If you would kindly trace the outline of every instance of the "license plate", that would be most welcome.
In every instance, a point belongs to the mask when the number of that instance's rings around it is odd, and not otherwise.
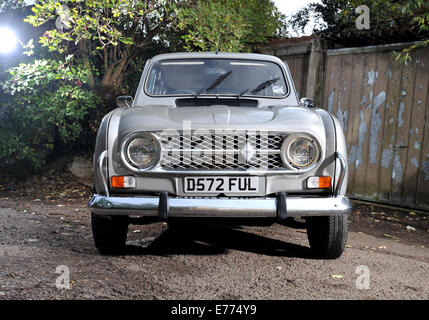
[[[258,192],[259,186],[259,177],[223,177],[216,176],[212,177],[185,177],[184,182],[184,193],[221,193],[225,192],[230,193],[254,193]]]

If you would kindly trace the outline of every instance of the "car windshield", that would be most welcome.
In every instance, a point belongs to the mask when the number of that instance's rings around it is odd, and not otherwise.
[[[286,82],[281,67],[275,63],[266,61],[235,59],[218,59],[208,58],[206,59],[184,59],[164,60],[156,62],[152,67],[149,73],[145,88],[147,94],[153,96],[192,95],[192,96],[209,95],[255,96],[265,97],[280,98],[285,96],[287,92]]]

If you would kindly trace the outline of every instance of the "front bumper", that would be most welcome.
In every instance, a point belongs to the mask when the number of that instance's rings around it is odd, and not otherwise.
[[[284,219],[288,217],[311,216],[336,215],[348,213],[353,209],[350,201],[346,196],[320,197],[290,196],[285,195],[276,197],[266,198],[179,198],[173,197],[169,198],[167,194],[163,193],[159,196],[138,196],[132,197],[106,196],[94,194],[88,205],[92,213],[104,215],[129,215],[159,217],[162,221],[170,217],[193,217],[250,218],[275,218]]]
[[[334,156],[340,160],[340,172],[333,196],[318,197],[314,196],[290,196],[283,192],[279,192],[276,197],[253,197],[249,198],[217,197],[208,198],[180,197],[169,197],[168,192],[161,192],[159,196],[118,196],[110,195],[108,186],[103,173],[102,165],[106,155],[105,150],[98,159],[98,173],[103,184],[104,195],[94,194],[88,204],[92,213],[104,215],[127,215],[156,217],[164,221],[170,217],[209,217],[232,218],[276,218],[283,220],[288,217],[337,215],[351,212],[352,206],[350,200],[339,192],[343,183],[346,172],[346,164],[342,155],[336,152]]]

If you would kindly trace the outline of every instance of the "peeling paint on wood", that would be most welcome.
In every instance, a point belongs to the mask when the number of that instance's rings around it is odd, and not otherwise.
[[[370,70],[368,73],[368,78],[367,83],[370,87],[371,86],[375,83],[375,74],[374,70]]]
[[[398,118],[398,126],[401,127],[403,126],[404,122],[403,118],[403,114],[405,110],[405,104],[402,100],[402,102],[400,102]]]
[[[392,178],[394,180],[398,182],[398,183],[402,183],[402,167],[399,154],[395,154],[393,165]]]
[[[389,80],[393,79],[392,78],[392,71],[389,67],[388,72],[387,70]]]
[[[390,148],[389,149],[385,149],[383,150],[382,155],[381,166],[387,169],[389,169],[391,160],[392,160],[393,154],[392,145],[389,145]]]
[[[348,111],[346,110],[342,111],[341,106],[341,100],[339,97],[338,101],[337,110],[337,117],[345,133],[347,132],[347,131]]]
[[[360,111],[360,115],[361,121],[359,127],[358,147],[357,154],[356,164],[356,168],[360,167],[359,166],[362,162],[362,151],[363,143],[365,142],[365,138],[367,131],[367,126],[364,117],[363,111]]]
[[[422,170],[424,173],[424,180],[427,181],[429,180],[429,160],[428,160],[422,163]]]
[[[328,104],[328,111],[332,113],[333,109],[333,104],[335,89],[333,91],[332,89],[329,95]]]
[[[420,151],[420,143],[417,141],[415,141],[414,144],[414,148],[419,151]]]
[[[374,99],[374,105],[372,113],[371,121],[370,136],[370,151],[369,155],[370,159],[370,163],[377,163],[377,159],[376,157],[378,149],[378,136],[380,128],[381,122],[381,117],[378,111],[381,105],[385,101],[386,97],[386,91],[381,91]]]

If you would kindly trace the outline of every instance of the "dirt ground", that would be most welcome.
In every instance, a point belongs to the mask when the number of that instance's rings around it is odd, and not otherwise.
[[[429,299],[429,214],[407,210],[398,210],[360,204],[356,204],[351,219],[348,245],[342,257],[335,260],[312,260],[303,220],[291,221],[287,227],[277,224],[267,227],[236,227],[216,225],[201,225],[187,228],[158,223],[147,225],[131,225],[129,229],[126,256],[101,256],[93,245],[89,211],[86,206],[91,193],[91,189],[68,173],[51,172],[25,180],[2,176],[0,187],[0,299]],[[58,266],[66,266],[70,271],[70,289],[58,289],[55,284],[60,274],[56,272]],[[360,289],[355,286],[361,275],[358,266],[367,266],[369,271],[369,289]]]

